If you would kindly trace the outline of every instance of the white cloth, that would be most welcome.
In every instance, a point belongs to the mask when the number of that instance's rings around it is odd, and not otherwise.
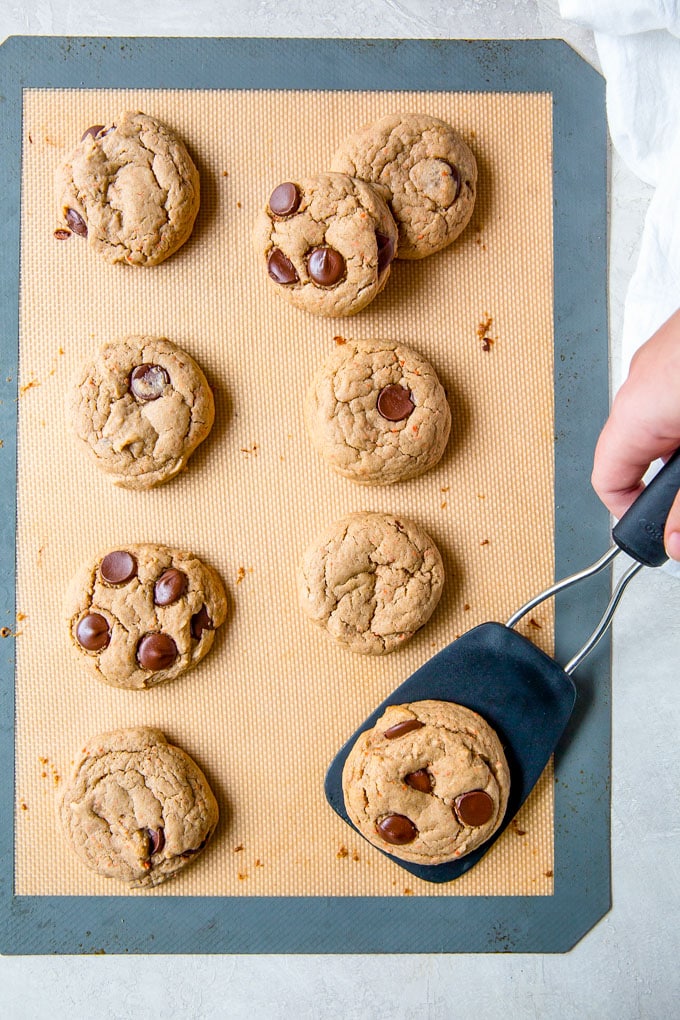
[[[622,334],[622,373],[625,378],[633,352],[680,306],[680,0],[560,0],[560,11],[563,17],[593,30],[607,86],[607,115],[612,141],[622,158],[635,174],[655,188],[645,221],[638,261],[626,295]]]
[[[634,352],[680,305],[680,0],[559,0],[562,17],[592,29],[606,82],[607,116],[613,144],[631,170],[655,189],[646,216],[637,263],[625,298],[621,345],[621,378],[615,381],[617,386],[625,379]],[[669,560],[663,569],[680,579],[680,564]],[[661,462],[657,461],[646,475],[647,481],[660,469]]]

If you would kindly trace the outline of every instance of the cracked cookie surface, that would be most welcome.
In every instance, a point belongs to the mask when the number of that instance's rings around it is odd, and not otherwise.
[[[214,420],[214,399],[208,382],[199,366],[188,354],[166,338],[130,335],[123,340],[103,345],[93,359],[81,367],[70,395],[70,408],[73,430],[80,446],[117,486],[135,489],[147,489],[168,481],[183,469],[194,450],[208,436]]]
[[[90,673],[109,685],[129,689],[144,689],[174,679],[194,667],[209,651],[214,641],[215,631],[226,619],[227,603],[225,590],[218,573],[191,553],[156,544],[138,543],[107,551],[82,567],[70,583],[66,596],[65,613],[71,645]]]
[[[511,782],[507,762],[498,735],[480,715],[453,702],[426,700],[403,705],[389,706],[373,728],[360,734],[345,763],[342,782],[345,805],[351,821],[370,843],[393,856],[412,863],[435,865],[458,859],[487,841],[503,822]]]
[[[282,183],[273,189],[266,207],[259,215],[253,230],[253,242],[269,281],[282,296],[298,307],[319,315],[334,317],[355,314],[373,300],[386,284],[396,250],[397,228],[384,199],[368,184],[343,174],[321,174],[317,176]]]
[[[153,728],[137,727],[102,734],[87,741],[59,800],[58,811],[67,839],[77,855],[91,869],[102,875],[115,878],[134,888],[159,885],[197,858],[208,842],[218,822],[218,804],[202,771],[183,750],[168,743],[162,732]]]
[[[451,414],[444,390],[432,366],[412,348],[392,340],[371,339],[367,340],[348,340],[338,346],[316,373],[305,397],[304,417],[310,439],[314,447],[336,472],[358,483],[374,485],[389,484],[418,476],[433,467],[441,458],[450,434]]]
[[[443,249],[460,234],[471,218],[475,203],[477,183],[477,165],[474,155],[465,141],[448,123],[428,115],[409,113],[388,115],[363,127],[342,142],[331,162],[331,169],[367,181],[379,188],[387,200],[398,227],[399,234],[397,258],[419,259]]]
[[[298,592],[300,604],[305,614],[339,642],[355,652],[366,654],[386,654],[402,646],[431,616],[440,598],[444,581],[444,571],[440,553],[429,535],[415,523],[403,517],[371,512],[358,512],[335,521],[320,534],[304,553],[298,572]]]
[[[154,118],[138,111],[124,111],[112,124],[90,127],[56,172],[56,184],[62,228],[87,239],[88,245],[109,262],[152,267],[163,261],[179,249],[190,236],[200,203],[200,186],[198,172],[184,144],[171,129]]]

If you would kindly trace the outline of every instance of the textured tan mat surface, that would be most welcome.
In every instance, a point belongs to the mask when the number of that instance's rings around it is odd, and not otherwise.
[[[497,845],[470,874],[442,888],[418,880],[370,847],[331,812],[322,794],[326,766],[349,734],[392,689],[453,637],[486,619],[503,619],[553,577],[553,417],[551,96],[545,95],[28,90],[24,93],[19,432],[16,808],[16,893],[21,894],[120,894],[125,888],[90,873],[71,853],[55,823],[54,798],[84,738],[120,726],[147,724],[161,728],[202,765],[221,804],[221,823],[208,851],[179,877],[147,895],[549,895],[552,891],[553,816],[551,768]],[[472,145],[481,168],[478,204],[470,226],[450,249],[418,263],[397,262],[383,295],[352,319],[323,320],[287,306],[259,272],[249,239],[253,219],[276,183],[326,169],[338,140],[367,120],[397,109],[424,111],[454,123]],[[155,541],[192,549],[219,570],[229,590],[230,616],[207,659],[178,682],[142,693],[111,689],[90,678],[72,656],[61,616],[62,593],[79,564],[102,549],[139,541]],[[202,205],[193,237],[174,258],[150,270],[107,265],[78,238],[57,242],[52,179],[57,161],[90,124],[108,121],[124,108],[139,108],[168,122],[186,141],[202,175]],[[153,492],[116,490],[76,449],[68,433],[65,396],[79,363],[101,343],[132,333],[166,335],[198,359],[216,392],[216,426],[183,475]],[[300,406],[309,378],[339,337],[392,336],[413,345],[436,366],[454,411],[452,437],[441,464],[419,480],[370,490],[333,475],[313,451],[304,431]],[[293,574],[303,546],[330,520],[360,509],[398,512],[419,521],[437,541],[448,573],[444,596],[431,621],[405,648],[379,659],[357,656],[334,644],[299,614]],[[529,627],[532,638],[550,651],[553,619],[546,608]]]

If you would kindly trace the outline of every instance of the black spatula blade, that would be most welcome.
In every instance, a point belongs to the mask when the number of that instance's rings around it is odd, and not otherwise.
[[[342,789],[342,772],[346,758],[360,733],[374,726],[387,706],[429,699],[457,702],[480,714],[497,733],[506,753],[511,779],[509,799],[504,821],[491,840],[460,860],[431,867],[402,861],[388,854],[389,858],[413,874],[427,881],[439,883],[453,880],[472,868],[488,850],[517,812],[539,779],[571,715],[575,701],[576,689],[571,679],[556,662],[518,633],[498,623],[485,623],[470,631],[435,655],[394,691],[362,724],[336,755],[327,772],[325,784],[326,797],[332,808],[349,824]]]

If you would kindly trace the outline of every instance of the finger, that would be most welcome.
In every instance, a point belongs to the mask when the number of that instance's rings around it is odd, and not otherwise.
[[[664,540],[667,553],[672,560],[680,560],[680,491],[676,496],[672,506],[666,523]]]
[[[619,425],[618,417],[612,410],[612,415],[605,425],[599,438],[595,451],[591,481],[596,493],[605,505],[617,518],[621,517],[641,492],[643,488],[642,479],[650,464],[659,455],[652,442],[645,442],[639,432],[634,437],[629,435],[628,428]]]

